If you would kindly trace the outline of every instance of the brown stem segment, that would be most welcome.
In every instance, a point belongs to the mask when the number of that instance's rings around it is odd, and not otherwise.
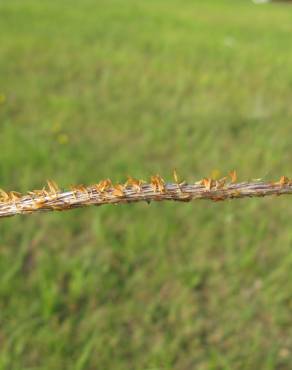
[[[14,192],[10,192],[0,191],[0,217],[8,217],[20,214],[30,214],[35,212],[58,211],[63,211],[79,207],[83,207],[93,205],[97,206],[105,204],[119,204],[146,201],[146,202],[167,200],[172,201],[181,201],[186,202],[198,199],[208,199],[214,201],[220,201],[250,197],[261,197],[275,195],[292,194],[292,181],[289,181],[286,177],[282,177],[279,182],[265,182],[259,181],[236,183],[229,183],[225,184],[225,179],[216,181],[211,179],[204,179],[193,184],[179,183],[165,183],[159,175],[151,177],[151,183],[145,183],[139,180],[131,178],[123,185],[119,184],[113,185],[110,180],[104,180],[95,185],[89,186],[85,186],[81,185],[72,187],[70,191],[61,191],[54,182],[48,182],[48,189],[37,190],[24,195]]]

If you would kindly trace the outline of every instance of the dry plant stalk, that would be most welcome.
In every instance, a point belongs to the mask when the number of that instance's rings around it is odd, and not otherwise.
[[[113,184],[110,179],[101,180],[99,183],[88,186],[81,185],[71,186],[70,190],[62,191],[54,181],[48,181],[47,186],[40,190],[29,191],[26,195],[14,191],[6,192],[0,188],[0,217],[8,217],[20,214],[30,214],[35,212],[56,211],[63,211],[79,207],[83,207],[93,205],[97,206],[105,204],[116,204],[129,203],[143,201],[147,202],[169,200],[187,202],[198,199],[208,199],[216,202],[231,199],[236,199],[248,197],[261,197],[273,195],[292,194],[292,180],[289,180],[286,176],[282,176],[278,182],[265,182],[260,180],[256,180],[249,182],[237,182],[237,175],[235,171],[230,171],[229,176],[217,180],[210,178],[204,178],[190,185],[184,181],[180,181],[175,170],[173,171],[174,182],[166,183],[160,175],[153,175],[148,183],[144,181],[129,177],[124,184]]]

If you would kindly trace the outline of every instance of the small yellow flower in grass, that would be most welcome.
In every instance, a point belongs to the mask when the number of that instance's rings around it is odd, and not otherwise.
[[[0,93],[0,105],[5,103],[6,101],[6,95],[4,93]]]
[[[52,133],[56,133],[55,134],[60,132],[62,128],[60,123],[58,122],[57,122],[53,124],[51,128]]]
[[[57,139],[58,143],[63,145],[68,143],[69,139],[68,135],[64,133],[60,133],[57,137]]]

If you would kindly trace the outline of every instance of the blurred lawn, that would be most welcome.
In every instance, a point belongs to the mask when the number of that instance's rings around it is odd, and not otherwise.
[[[224,173],[233,168],[238,169],[240,179],[291,176],[292,80],[292,11],[286,4],[254,6],[251,1],[205,0],[81,0],[71,1],[1,0],[0,5],[0,187],[21,191],[40,187],[47,178],[53,178],[65,187],[72,183],[92,183],[109,176],[114,180],[124,180],[127,174],[145,178],[157,172],[169,179],[175,166],[189,182],[218,169]],[[213,204],[204,202],[185,204],[139,204],[130,206],[91,208],[62,213],[13,218],[0,221],[0,369],[46,369],[183,370],[292,369],[292,255],[291,200],[287,197]]]

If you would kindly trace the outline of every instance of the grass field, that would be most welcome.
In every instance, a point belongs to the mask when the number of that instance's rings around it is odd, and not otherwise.
[[[0,0],[0,188],[24,191],[41,187],[47,178],[52,178],[65,187],[73,183],[92,183],[106,177],[121,181],[129,175],[146,178],[157,172],[170,180],[173,167],[190,182],[217,171],[223,174],[234,168],[238,169],[239,179],[291,177],[292,81],[292,8],[284,4],[256,6],[249,0],[81,0],[72,1]],[[292,257],[291,198],[284,197],[219,203],[196,202],[185,204],[164,203],[82,209],[69,212],[12,218],[0,221],[0,369],[19,370],[96,370],[215,370],[292,369]]]

